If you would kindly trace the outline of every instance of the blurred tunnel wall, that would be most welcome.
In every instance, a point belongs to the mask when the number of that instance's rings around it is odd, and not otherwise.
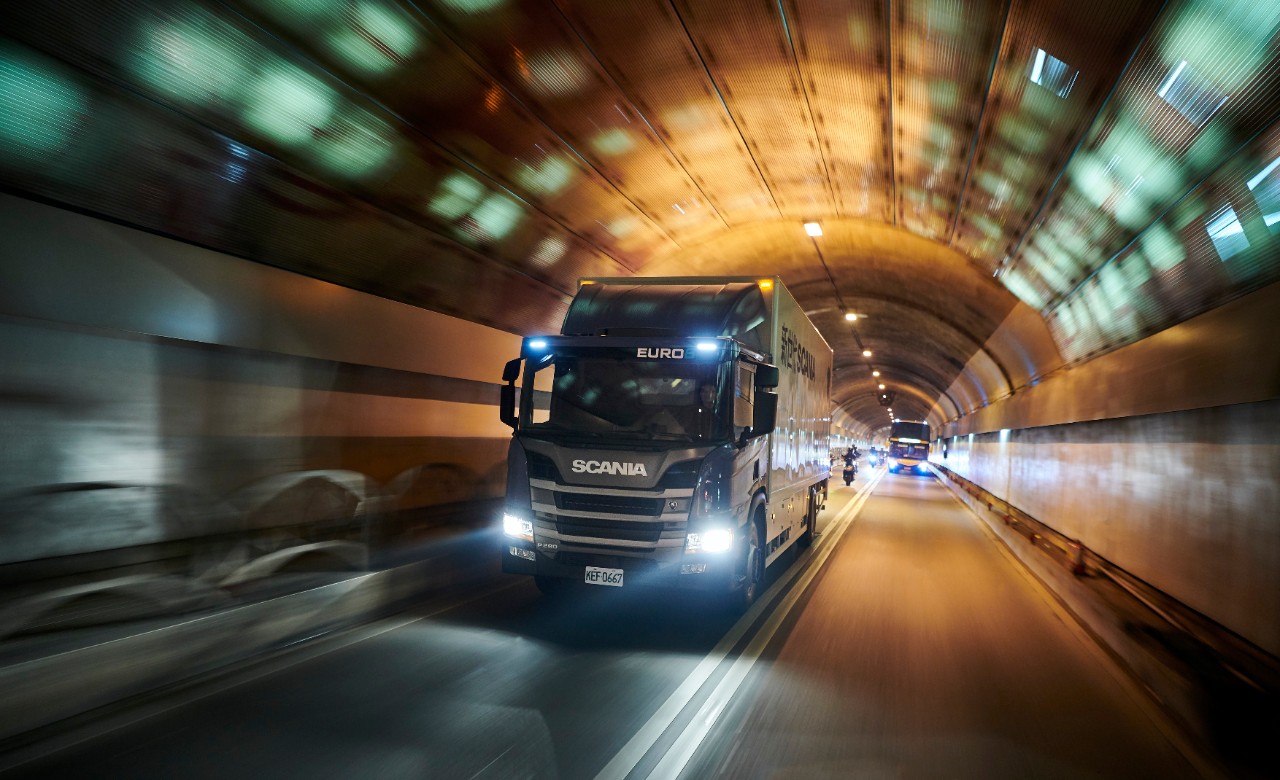
[[[278,529],[305,539],[324,530],[409,536],[434,523],[485,520],[488,506],[502,494],[508,431],[497,419],[498,382],[503,362],[519,351],[518,336],[20,198],[0,198],[0,363],[0,427],[5,445],[0,450],[0,568],[13,583],[40,576],[31,562],[51,559],[83,561],[84,568],[105,551]]]
[[[943,432],[944,444],[931,458],[1275,655],[1280,653],[1280,352],[1273,341],[1280,328],[1280,285],[1272,285],[1167,330],[1087,362],[1061,367],[1034,385],[950,423]]]

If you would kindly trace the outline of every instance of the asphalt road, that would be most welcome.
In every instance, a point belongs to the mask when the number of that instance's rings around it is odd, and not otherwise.
[[[689,777],[1194,777],[1146,708],[1076,628],[932,478],[885,476],[865,502],[855,496],[871,475],[865,472],[852,488],[838,487],[821,520],[822,537],[812,550],[775,572],[767,601],[743,620],[710,604],[664,593],[594,589],[570,600],[546,600],[525,579],[507,578],[485,591],[452,595],[397,616],[101,718],[29,752],[49,751],[3,777],[122,778],[338,778]]]

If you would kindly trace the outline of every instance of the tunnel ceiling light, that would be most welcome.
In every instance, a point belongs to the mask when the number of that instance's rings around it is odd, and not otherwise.
[[[871,357],[873,353],[872,352],[872,351],[868,349],[864,349],[862,353],[863,357]]]
[[[845,319],[848,321],[856,321],[858,318],[858,314],[851,312],[845,313]]]
[[[823,232],[819,223],[815,222],[806,222],[804,225],[804,229],[807,235],[814,237],[822,236]]]
[[[883,390],[885,389],[885,385],[882,383],[878,385],[878,389]]]
[[[881,374],[881,372],[877,370],[873,370],[872,372],[872,376],[875,377],[879,377]]]

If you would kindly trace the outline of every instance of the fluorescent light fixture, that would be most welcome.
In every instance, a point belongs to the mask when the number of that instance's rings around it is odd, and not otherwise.
[[[1188,66],[1188,62],[1183,59],[1170,73],[1157,92],[1158,96],[1174,108],[1186,119],[1197,127],[1203,126],[1225,103],[1229,96],[1220,92]]]
[[[1037,48],[1033,65],[1033,69],[1029,79],[1033,82],[1040,84],[1043,73],[1043,68],[1047,52],[1042,49]]]
[[[1220,258],[1224,261],[1250,246],[1236,212],[1229,206],[1227,206],[1212,217],[1205,225],[1206,230]]]
[[[1187,61],[1182,60],[1170,74],[1157,93],[1159,97],[1166,98],[1167,93],[1173,84],[1181,74],[1187,65]]]
[[[1033,57],[1029,77],[1030,81],[1043,87],[1064,99],[1069,95],[1079,75],[1079,71],[1042,49],[1037,48]]]
[[[822,236],[823,232],[819,223],[815,222],[806,222],[804,225],[804,229],[807,235],[814,237]]]
[[[1280,157],[1278,157],[1247,182],[1247,186],[1250,191],[1255,190],[1260,183],[1278,167],[1280,167]]]

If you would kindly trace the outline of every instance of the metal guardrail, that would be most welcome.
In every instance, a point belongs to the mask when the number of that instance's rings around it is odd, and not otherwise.
[[[1002,519],[1005,525],[1028,541],[1029,545],[1080,579],[1108,585],[1129,602],[1129,611],[1147,616],[1151,622],[1147,627],[1126,623],[1126,630],[1142,635],[1183,666],[1183,673],[1192,675],[1203,688],[1204,697],[1215,701],[1205,706],[1223,718],[1223,708],[1237,708],[1232,702],[1248,702],[1252,712],[1231,712],[1230,721],[1257,719],[1263,731],[1280,727],[1280,660],[1236,633],[1086,547],[1080,540],[1072,539],[977,484],[935,462],[933,466],[977,502]],[[1264,749],[1260,745],[1248,747],[1248,751]]]

